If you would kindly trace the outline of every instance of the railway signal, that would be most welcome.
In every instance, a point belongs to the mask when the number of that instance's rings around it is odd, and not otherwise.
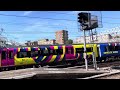
[[[87,30],[90,26],[91,14],[92,13],[80,12],[82,13],[78,13],[78,21],[81,25],[83,29],[83,30]]]
[[[84,36],[84,57],[85,61],[86,71],[88,70],[88,64],[86,56],[87,56],[86,53],[86,41],[85,34],[85,30],[87,30],[89,26],[91,17],[91,13],[81,12],[82,13],[78,13],[78,21],[80,24],[82,28],[80,29],[83,30]]]
[[[86,70],[88,70],[88,64],[86,56],[87,55],[86,52],[86,40],[85,31],[90,31],[90,29],[92,33],[92,29],[99,27],[98,26],[98,18],[94,16],[94,17],[93,19],[91,13],[85,12],[80,12],[82,13],[78,13],[78,21],[80,24],[80,29],[83,31],[84,35],[84,58],[85,60]],[[93,38],[93,35],[92,36]],[[92,40],[93,40],[93,39],[92,38]]]

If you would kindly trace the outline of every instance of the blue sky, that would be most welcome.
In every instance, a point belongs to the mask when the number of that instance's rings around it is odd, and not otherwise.
[[[3,28],[4,30],[2,34],[2,36],[4,36],[8,38],[8,40],[13,40],[22,43],[27,42],[25,41],[30,40],[32,41],[46,38],[51,39],[55,39],[55,31],[59,30],[63,30],[63,29],[68,31],[69,35],[69,39],[73,39],[73,40],[83,35],[83,32],[79,30],[78,31],[77,13],[82,11],[0,11],[0,28]],[[103,32],[112,28],[120,26],[120,12],[118,11],[102,11],[102,21],[103,27],[101,28],[97,28],[98,33]],[[101,20],[101,16],[100,11],[92,11],[90,12],[94,15],[97,15],[99,18],[99,23]],[[11,15],[24,16],[28,16],[26,17],[22,17],[8,16],[4,16],[6,15]],[[26,18],[28,17],[41,17],[39,18]],[[47,18],[45,19],[40,19],[42,18]],[[113,23],[115,24],[110,24]]]

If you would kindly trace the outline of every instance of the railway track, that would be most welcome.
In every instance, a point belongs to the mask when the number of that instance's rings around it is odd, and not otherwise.
[[[80,68],[85,69],[85,63],[81,63],[83,64],[71,65],[61,65],[51,66],[47,66],[47,68],[58,68],[69,69]],[[109,61],[100,63],[100,62],[97,63],[97,67],[102,68],[107,67],[120,66],[120,60],[115,60],[117,61]],[[94,67],[93,63],[92,62],[88,64],[88,68],[91,69],[95,68]],[[45,65],[45,67],[46,67],[46,66]]]
[[[44,66],[42,67],[49,68],[61,68],[66,69],[70,68],[68,69],[80,68],[84,69],[85,67],[85,63],[81,63],[83,64],[71,65],[69,64],[65,65],[60,65],[50,66],[46,65],[48,66]],[[115,60],[117,61],[112,61],[104,62],[100,63],[100,62],[97,63],[97,67],[101,68],[108,67],[116,66],[120,66],[120,60]],[[93,63],[91,61],[88,65],[89,70],[90,69],[91,69],[95,68],[93,67]],[[0,72],[6,71],[14,70],[16,69],[7,69],[9,70],[4,70]],[[17,70],[24,69],[25,69],[25,66],[23,69],[22,67],[20,68],[21,67],[17,68]],[[28,67],[26,68],[31,68],[32,67]]]

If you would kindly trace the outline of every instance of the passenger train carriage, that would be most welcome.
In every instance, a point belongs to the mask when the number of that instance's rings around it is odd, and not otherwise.
[[[116,59],[120,58],[120,44],[118,43],[106,43],[104,44],[100,44],[98,45],[99,49],[99,60],[102,61],[100,60],[105,60],[105,61],[110,59],[111,58]]]
[[[51,65],[61,64],[65,64],[69,63],[73,65],[79,63],[83,62],[84,60],[84,45],[82,44],[79,44],[75,45],[53,45],[47,46],[29,47],[7,48],[1,48],[0,51],[0,66],[1,68],[8,67],[6,68],[11,67],[24,66],[33,65],[37,66],[39,65],[43,66],[49,64],[47,65],[53,64]],[[94,51],[96,59],[99,61],[106,60],[111,57],[118,58],[120,55],[120,44],[111,43],[113,44],[104,43],[106,44],[87,44],[86,46],[87,54],[87,58],[88,62],[92,60],[92,54]]]

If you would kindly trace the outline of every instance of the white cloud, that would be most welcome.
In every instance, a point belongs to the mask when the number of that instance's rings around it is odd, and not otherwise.
[[[23,16],[26,16],[32,13],[34,11],[25,11],[23,14]]]

